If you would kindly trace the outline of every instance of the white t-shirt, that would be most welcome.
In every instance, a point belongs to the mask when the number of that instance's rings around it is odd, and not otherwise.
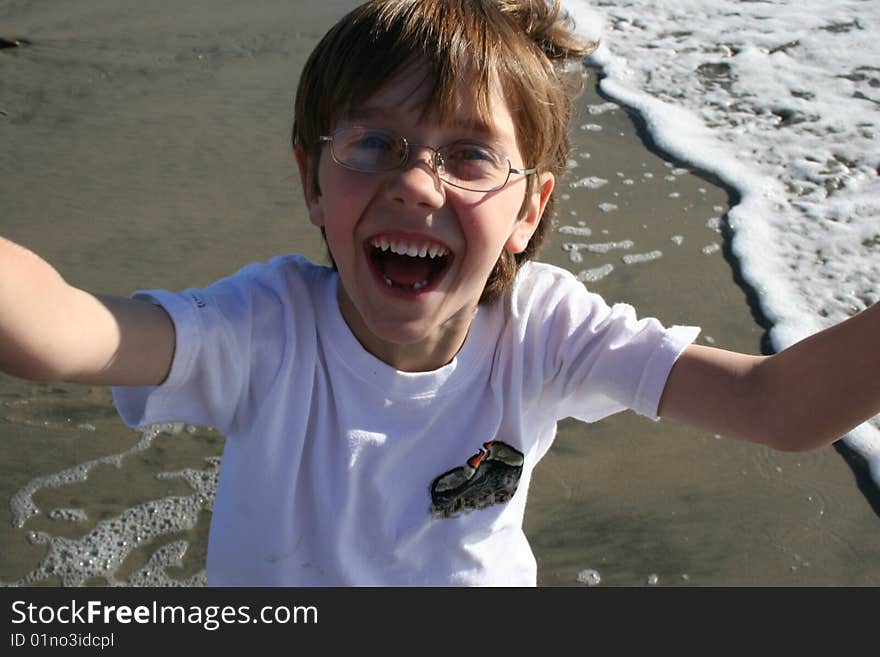
[[[685,326],[665,329],[654,319],[637,320],[632,308],[621,303],[610,308],[566,271],[546,264],[528,263],[520,270],[513,290],[496,303],[478,308],[465,343],[451,363],[432,372],[399,372],[364,350],[346,324],[337,305],[337,273],[292,254],[251,266],[202,290],[138,293],[165,307],[176,327],[176,350],[169,378],[159,387],[113,389],[120,415],[131,427],[173,421],[212,426],[227,436],[212,519],[207,562],[207,584],[225,586],[536,585],[536,563],[521,526],[532,470],[551,446],[559,419],[571,416],[591,422],[628,408],[653,418],[671,365],[699,331]]]

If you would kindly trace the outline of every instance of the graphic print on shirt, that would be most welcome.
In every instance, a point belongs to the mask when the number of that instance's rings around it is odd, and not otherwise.
[[[469,458],[464,465],[450,470],[434,479],[430,488],[432,503],[431,509],[433,518],[448,518],[455,517],[463,513],[508,501],[515,493],[521,476],[524,459],[523,454],[504,442],[498,441],[485,442],[478,453]]]

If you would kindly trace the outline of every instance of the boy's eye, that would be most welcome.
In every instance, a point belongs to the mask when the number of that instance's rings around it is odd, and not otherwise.
[[[476,144],[462,143],[451,145],[445,149],[444,160],[448,161],[450,160],[466,162],[481,162],[496,163],[499,157],[490,149]]]
[[[352,147],[371,150],[392,150],[394,147],[394,139],[390,136],[380,133],[367,132],[356,136],[350,143]]]
[[[471,181],[483,179],[491,179],[507,174],[508,165],[505,159],[490,148],[478,144],[466,143],[456,143],[445,148],[441,155],[444,168],[448,173],[463,181]]]
[[[406,143],[403,139],[393,134],[382,130],[359,127],[351,127],[341,129],[335,133],[334,139],[336,143],[334,150],[334,156],[346,166],[359,170],[370,171],[377,171],[394,169],[405,159],[406,149]]]

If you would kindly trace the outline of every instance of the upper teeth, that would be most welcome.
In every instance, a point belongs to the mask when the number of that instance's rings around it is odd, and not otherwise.
[[[400,240],[390,240],[386,238],[374,238],[371,242],[372,246],[383,251],[389,251],[401,255],[406,255],[412,257],[428,257],[432,258],[445,256],[449,253],[448,249],[437,244],[422,244],[420,245]]]

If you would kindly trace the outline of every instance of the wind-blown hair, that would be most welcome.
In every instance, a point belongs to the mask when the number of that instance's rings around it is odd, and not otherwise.
[[[558,179],[564,172],[570,149],[568,132],[574,98],[581,89],[583,76],[569,72],[568,62],[580,61],[596,47],[575,34],[572,20],[561,11],[558,0],[373,0],[354,9],[329,30],[311,54],[301,74],[295,104],[293,143],[303,149],[314,173],[307,182],[313,195],[320,194],[317,166],[321,150],[320,136],[328,133],[354,108],[363,104],[385,84],[413,66],[424,66],[431,89],[423,112],[454,116],[462,79],[468,81],[479,120],[492,124],[491,96],[495,86],[503,92],[514,121],[518,145],[525,159],[524,166],[552,172]],[[485,285],[480,303],[491,302],[510,286],[520,265],[535,256],[552,224],[555,200],[551,194],[542,220],[524,252],[514,255],[504,251]],[[535,186],[536,175],[529,177],[521,215]]]

